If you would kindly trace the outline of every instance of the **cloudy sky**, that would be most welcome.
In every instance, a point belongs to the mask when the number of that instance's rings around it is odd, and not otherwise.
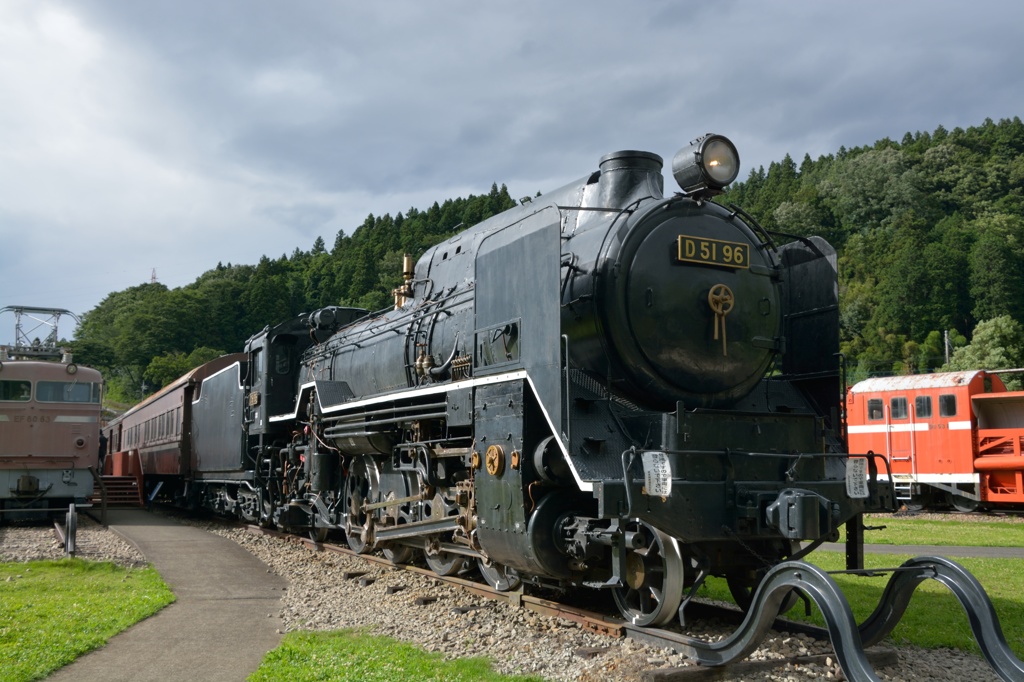
[[[1024,114],[1024,2],[722,1],[701,4],[679,0],[605,1],[245,0],[239,1],[4,0],[0,5],[0,305],[55,306],[84,314],[110,293],[157,278],[171,288],[187,284],[219,262],[248,263],[310,247],[319,235],[331,246],[339,230],[351,231],[370,214],[390,214],[506,184],[515,198],[552,189],[595,170],[600,155],[620,149],[645,149],[669,158],[692,138],[709,131],[732,137],[742,155],[741,177],[788,154],[797,160],[910,132],[969,126]],[[0,343],[13,340],[13,315],[0,316]]]

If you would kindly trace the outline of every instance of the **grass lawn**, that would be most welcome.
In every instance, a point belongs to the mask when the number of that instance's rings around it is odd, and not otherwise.
[[[153,569],[127,569],[110,564],[71,560],[0,564],[0,680],[18,682],[41,679],[80,655],[103,645],[110,637],[173,601],[174,597]],[[280,646],[266,656],[260,668],[248,679],[253,682],[287,679],[297,682],[324,680],[394,681],[426,680],[541,681],[541,677],[505,677],[494,672],[486,658],[447,660],[406,643],[360,631],[287,633]],[[885,525],[887,529],[867,532],[867,542],[894,545],[917,544],[981,546],[1024,546],[1024,524],[1000,517],[926,518],[879,515],[865,518],[866,526]],[[916,590],[904,618],[891,635],[896,644],[913,644],[928,648],[947,647],[978,652],[966,615],[951,593],[935,581],[926,581]],[[1020,658],[1024,655],[1024,559],[959,559],[979,579],[993,601],[1007,642]],[[889,574],[878,578],[834,575],[860,622],[874,610]],[[845,568],[842,553],[815,552],[809,560],[829,571]],[[700,596],[731,602],[725,580],[710,579],[702,589]],[[865,560],[868,568],[896,567],[910,556],[868,555]],[[801,603],[786,617],[825,624],[816,608],[805,619]]]
[[[445,661],[440,655],[425,652],[409,644],[355,630],[328,632],[293,632],[286,635],[280,646],[268,654],[258,670],[248,677],[249,682],[274,682],[281,679],[296,682],[337,681],[368,682],[405,682],[409,680],[448,682],[502,682],[506,681],[541,682],[543,677],[506,676],[495,673],[486,659],[470,658]]]
[[[174,596],[153,568],[129,569],[105,562],[101,563],[74,559],[21,563],[0,563],[0,677],[6,682],[19,682],[42,679],[82,654],[104,645],[109,638],[174,601]]]
[[[878,530],[865,530],[865,542],[869,544],[967,546],[1024,547],[1024,524],[1015,517],[948,515],[942,518],[886,515],[865,515],[864,526],[886,526]],[[841,541],[845,541],[845,527]]]
[[[905,614],[890,636],[896,644],[912,644],[927,648],[948,647],[979,653],[966,613],[949,590],[934,580],[925,580],[915,591]],[[1024,592],[1024,559],[963,559],[956,560],[979,580],[992,601],[1006,640],[1018,657],[1024,658],[1024,603],[1020,597]],[[846,575],[833,576],[850,603],[857,622],[861,622],[874,611],[891,574],[878,577],[865,577]],[[845,557],[842,553],[820,551],[813,554],[807,559],[827,571],[845,569]],[[912,555],[866,555],[865,568],[895,568]],[[710,579],[701,592],[701,596],[726,601],[732,601],[724,580]],[[808,621],[824,627],[824,621],[816,607],[812,607],[812,616],[806,619],[802,602],[785,615],[790,619]]]

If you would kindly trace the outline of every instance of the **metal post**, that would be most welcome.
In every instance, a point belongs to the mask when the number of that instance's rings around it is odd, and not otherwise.
[[[859,570],[864,568],[864,531],[863,518],[862,514],[857,514],[846,523],[846,570]]]
[[[66,516],[65,527],[65,537],[64,539],[66,556],[74,558],[76,551],[77,512],[74,503],[70,503]]]

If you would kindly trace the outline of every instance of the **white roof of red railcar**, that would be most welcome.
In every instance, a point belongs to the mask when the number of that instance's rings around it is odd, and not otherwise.
[[[867,379],[856,384],[850,389],[850,393],[870,393],[892,391],[905,391],[921,389],[953,388],[967,385],[980,374],[985,374],[984,370],[967,371],[911,375],[905,375],[886,377],[878,377]]]

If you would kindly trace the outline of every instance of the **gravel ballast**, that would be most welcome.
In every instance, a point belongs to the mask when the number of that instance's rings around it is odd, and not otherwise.
[[[315,552],[305,546],[218,523],[189,522],[235,541],[288,581],[280,613],[267,613],[268,617],[280,619],[280,631],[371,627],[375,632],[408,641],[446,657],[485,656],[502,672],[538,674],[550,680],[631,681],[644,679],[645,674],[691,665],[680,655],[627,639],[619,640],[591,633],[574,623],[538,615],[531,611],[478,597],[420,575],[330,552]],[[882,680],[923,681],[997,680],[996,676],[981,657],[957,651],[894,647],[900,663],[876,671]],[[828,642],[818,642],[803,634],[773,633],[748,660],[759,660],[821,655],[827,657],[821,664],[787,664],[768,671],[718,679],[749,680],[845,680]],[[63,548],[49,527],[0,526],[0,561],[23,561],[62,558]],[[80,514],[77,541],[77,557],[90,560],[109,560],[125,566],[144,565],[145,559],[129,542]],[[729,635],[730,627],[699,624],[686,630],[688,635],[713,640]]]

